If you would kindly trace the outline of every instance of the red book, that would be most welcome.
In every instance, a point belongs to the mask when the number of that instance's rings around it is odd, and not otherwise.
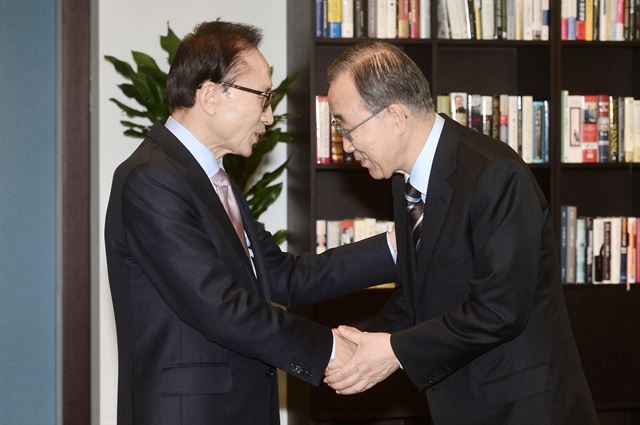
[[[398,38],[409,38],[409,0],[398,0],[398,23],[397,21],[398,29]]]
[[[583,163],[594,163],[598,161],[597,115],[597,96],[583,96],[583,101],[582,110],[583,116],[581,132],[582,160]]]
[[[409,0],[409,16],[410,34],[410,38],[415,39],[420,38],[420,0]]]

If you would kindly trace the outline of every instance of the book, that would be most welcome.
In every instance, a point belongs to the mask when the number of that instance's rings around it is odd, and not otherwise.
[[[581,136],[582,158],[582,163],[593,163],[597,162],[598,158],[597,127],[597,96],[586,95],[588,96],[583,96],[582,111],[583,115],[582,117]]]
[[[327,36],[330,38],[341,38],[342,34],[342,0],[328,0],[327,5]]]
[[[598,156],[598,162],[609,162],[609,143],[610,121],[609,96],[605,95],[597,95],[597,134]]]
[[[599,284],[603,283],[604,277],[604,260],[605,256],[604,239],[604,218],[593,218],[593,268],[592,275],[594,284]]]
[[[320,254],[325,251],[326,251],[327,247],[327,242],[326,238],[327,234],[326,230],[326,224],[327,226],[326,220],[318,219],[316,222],[316,254]]]
[[[321,164],[326,164],[331,162],[330,137],[330,128],[331,130],[328,97],[323,95],[319,95],[315,97],[315,101],[316,143],[316,163]]]
[[[587,237],[586,228],[586,218],[582,217],[578,217],[576,221],[576,267],[575,284],[584,284],[586,281],[586,235]]]
[[[576,283],[576,253],[577,213],[577,206],[567,206],[567,270],[566,283]]]
[[[450,92],[451,117],[462,125],[467,126],[467,93],[461,92]]]
[[[566,90],[561,93],[562,113],[562,131],[561,135],[562,143],[562,162],[567,163],[578,163],[582,162],[581,132],[582,124],[582,96],[570,95]]]

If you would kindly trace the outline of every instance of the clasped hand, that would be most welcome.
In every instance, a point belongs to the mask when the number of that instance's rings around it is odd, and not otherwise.
[[[336,342],[336,358],[330,362],[326,370],[324,382],[335,390],[339,394],[347,395],[363,392],[385,379],[399,368],[399,363],[393,352],[390,341],[390,333],[368,333],[349,326],[342,326],[333,330]]]

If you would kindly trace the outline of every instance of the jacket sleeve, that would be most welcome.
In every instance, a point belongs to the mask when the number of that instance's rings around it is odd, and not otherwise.
[[[536,189],[526,169],[515,160],[503,160],[490,163],[480,175],[473,190],[469,218],[473,251],[473,277],[468,281],[469,292],[467,298],[461,303],[438,316],[392,335],[391,340],[393,350],[413,383],[421,390],[437,383],[485,352],[516,337],[525,326],[534,298],[538,274],[543,220],[549,211],[537,196]]]
[[[257,297],[247,290],[251,285],[237,280],[251,278],[235,276],[221,254],[227,244],[222,240],[213,240],[204,228],[202,213],[193,202],[191,189],[181,175],[168,167],[147,164],[139,166],[129,174],[123,186],[122,199],[122,217],[129,260],[137,263],[164,301],[183,322],[196,329],[209,340],[245,356],[255,358],[289,372],[307,382],[318,385],[329,360],[332,344],[332,335],[329,328],[290,314]]]

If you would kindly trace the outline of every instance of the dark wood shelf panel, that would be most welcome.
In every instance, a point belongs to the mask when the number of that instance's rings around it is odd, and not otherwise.
[[[355,162],[350,164],[342,163],[320,164],[315,164],[315,169],[318,171],[367,171],[366,167],[362,167],[356,160]]]
[[[562,48],[583,47],[597,47],[616,48],[625,47],[640,48],[640,41],[585,41],[569,40],[564,40],[560,44]]]
[[[623,169],[636,169],[640,168],[640,163],[561,163],[561,169],[571,169],[594,170],[598,170]]]
[[[405,39],[395,38],[391,39],[373,38],[363,37],[365,38],[316,38],[314,43],[318,46],[345,45],[350,45],[368,41],[381,41],[396,45],[429,45],[433,44],[433,39],[411,39],[409,38]]]
[[[453,46],[476,47],[542,47],[551,47],[551,42],[549,41],[532,40],[528,41],[522,40],[484,40],[462,39],[437,39],[436,43],[440,46]]]

